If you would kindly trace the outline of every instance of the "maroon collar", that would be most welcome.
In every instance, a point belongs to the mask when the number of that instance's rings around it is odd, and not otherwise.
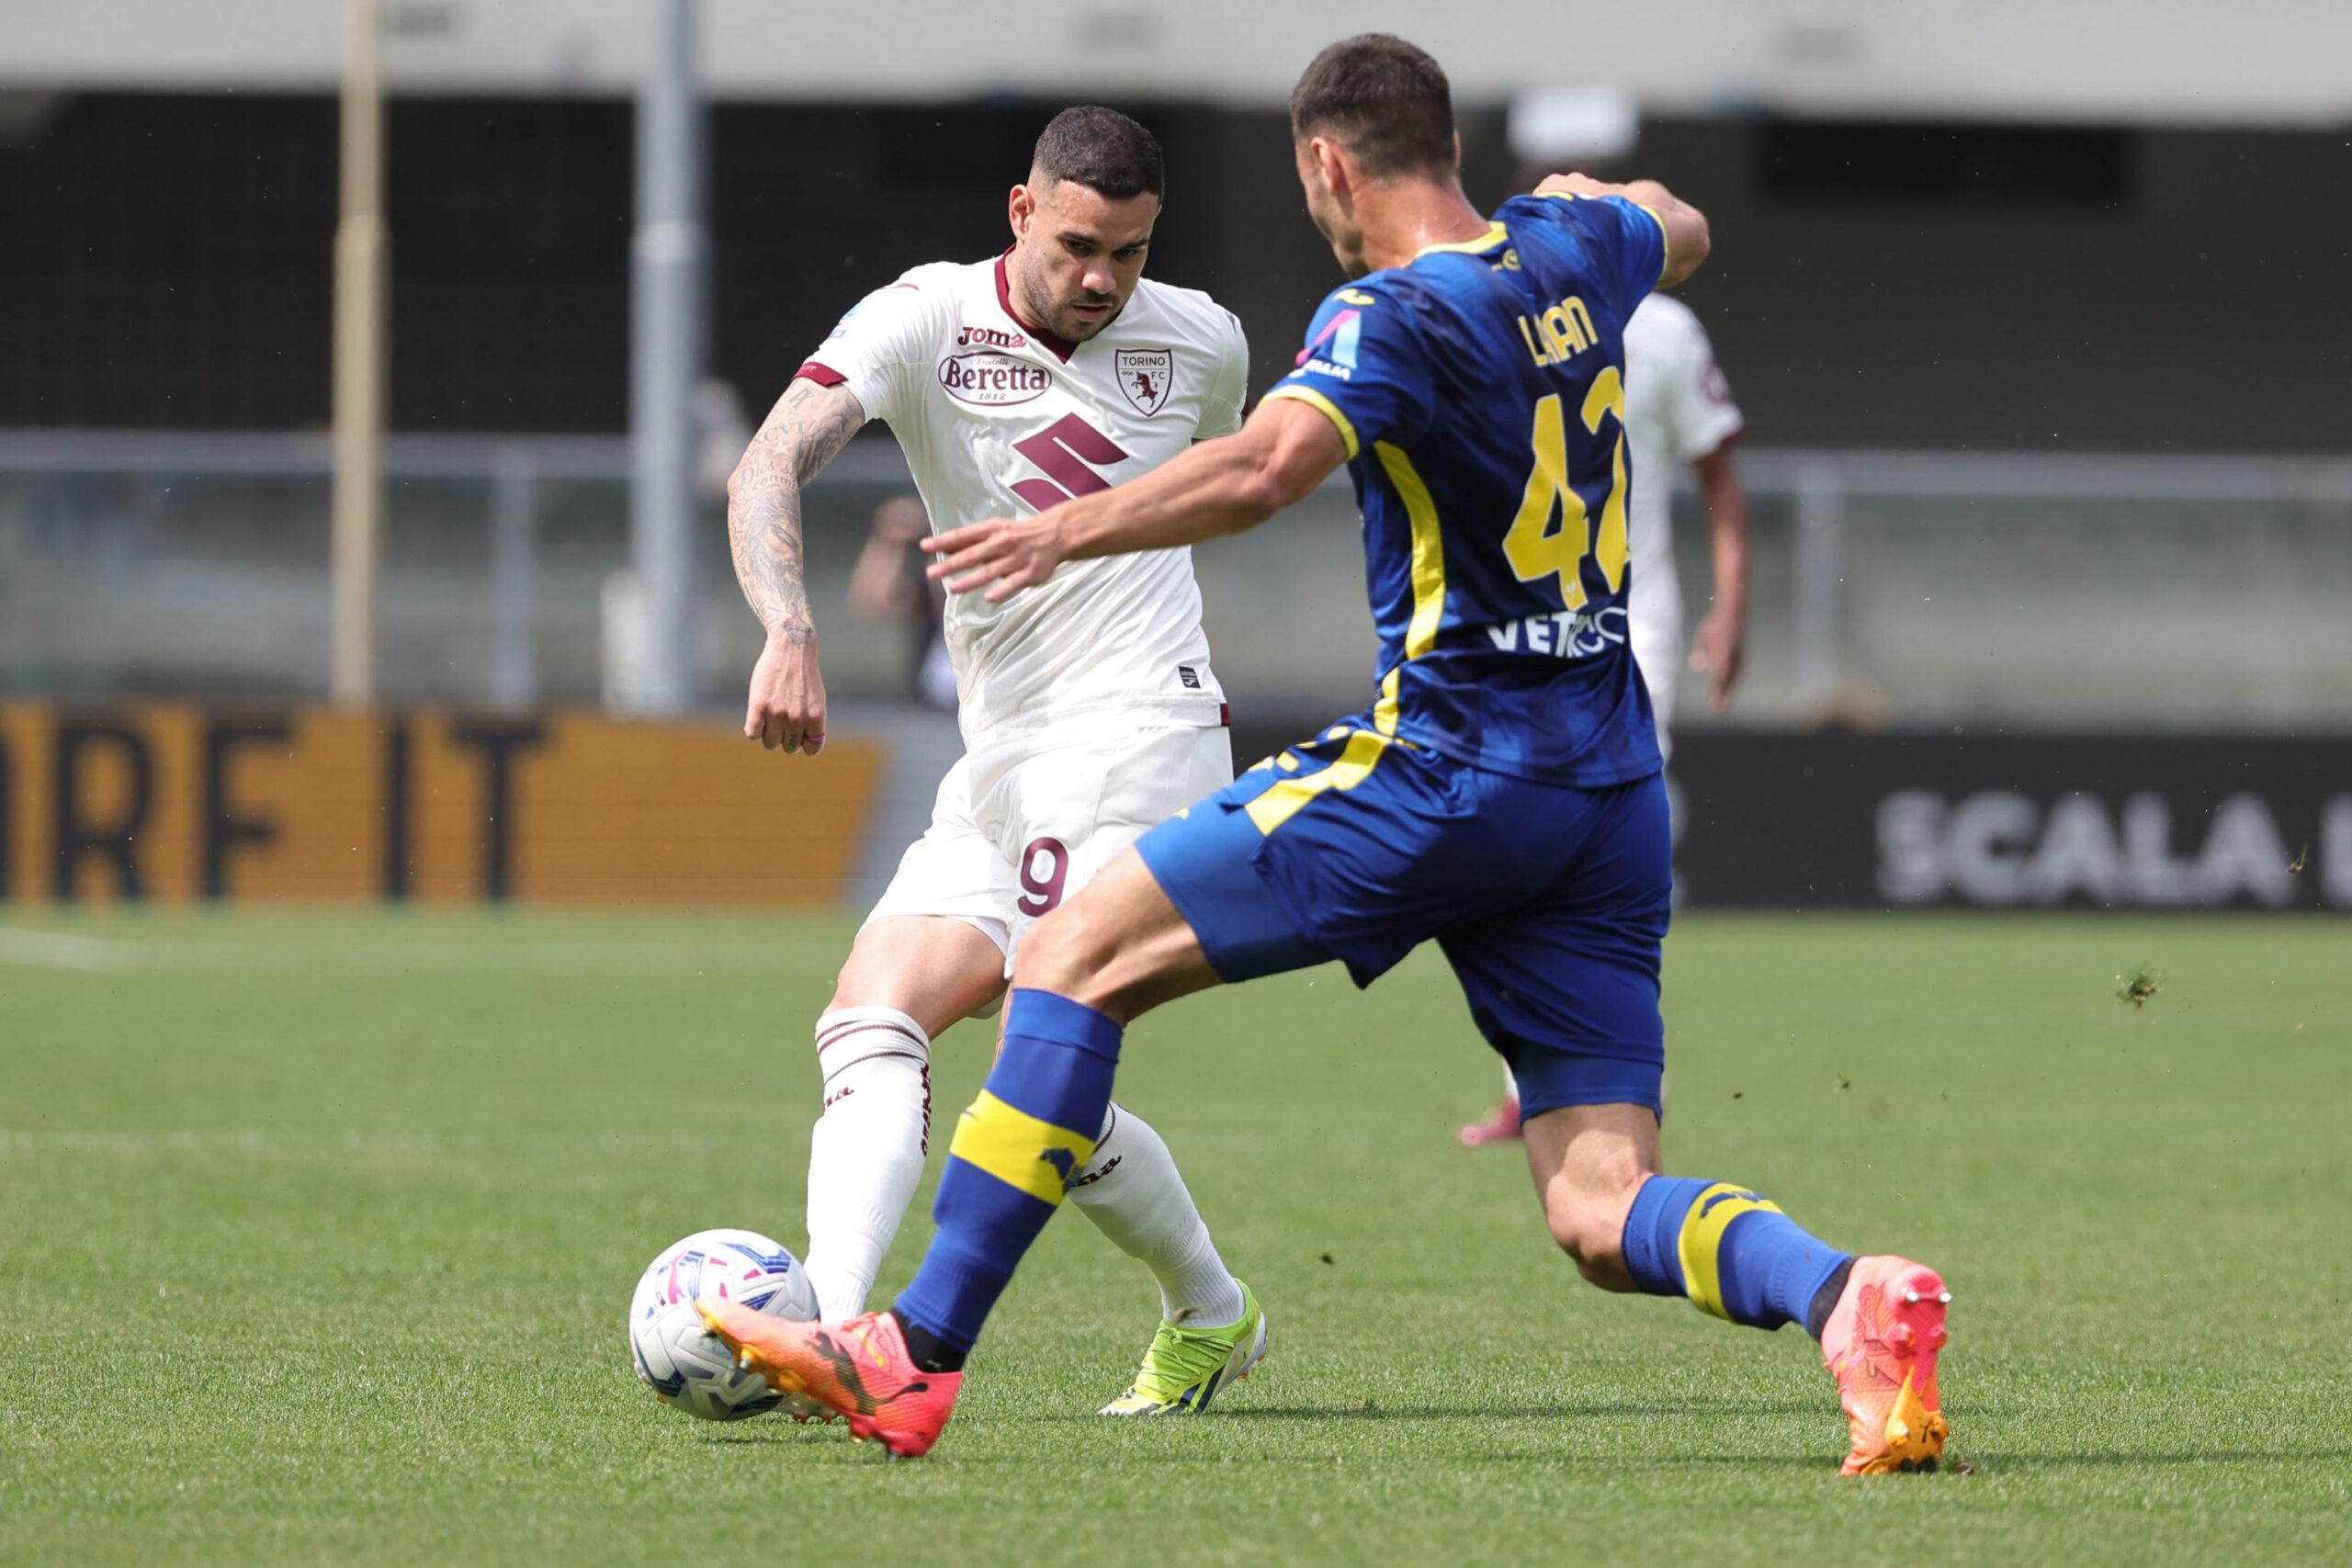
[[[1010,318],[1066,364],[1080,344],[1047,330],[1029,323],[1015,308],[1010,292],[1007,261],[1012,250],[1010,246],[997,259],[995,266],[995,282],[1001,307]]]

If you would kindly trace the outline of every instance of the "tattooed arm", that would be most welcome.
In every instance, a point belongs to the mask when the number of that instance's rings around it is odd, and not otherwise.
[[[766,630],[766,644],[751,678],[743,732],[767,748],[817,754],[825,739],[826,702],[818,659],[816,633],[804,583],[801,487],[834,456],[865,421],[865,410],[846,386],[824,387],[807,378],[793,380],[767,417],[728,481],[728,521],[734,568],[746,600]]]

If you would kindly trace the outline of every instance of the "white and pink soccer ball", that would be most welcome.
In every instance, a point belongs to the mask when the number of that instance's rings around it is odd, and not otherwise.
[[[772,1316],[811,1320],[818,1315],[818,1301],[797,1260],[784,1246],[758,1233],[734,1228],[697,1232],[664,1249],[643,1272],[630,1308],[629,1337],[636,1373],[662,1402],[702,1419],[736,1420],[776,1408],[784,1400],[762,1377],[739,1370],[726,1346],[704,1327],[695,1301],[728,1299]]]

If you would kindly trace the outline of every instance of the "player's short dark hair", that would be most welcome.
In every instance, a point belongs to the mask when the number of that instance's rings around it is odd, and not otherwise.
[[[1376,178],[1409,174],[1449,175],[1455,169],[1454,126],[1448,78],[1431,55],[1391,33],[1364,33],[1330,44],[1312,61],[1293,90],[1289,103],[1294,138],[1302,142],[1318,134],[1334,138],[1352,154],[1367,175]]]
[[[1032,168],[1053,181],[1075,181],[1111,199],[1123,199],[1146,192],[1165,197],[1165,171],[1161,147],[1149,130],[1130,117],[1103,106],[1079,106],[1063,110],[1046,125],[1035,144]]]

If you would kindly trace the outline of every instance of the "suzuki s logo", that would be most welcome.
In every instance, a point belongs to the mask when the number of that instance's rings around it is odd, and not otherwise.
[[[1044,394],[1052,385],[1051,373],[1044,367],[996,351],[980,351],[951,355],[940,361],[937,373],[941,386],[956,400],[977,406],[1004,406],[1024,403]]]
[[[1170,349],[1118,349],[1114,356],[1114,368],[1120,390],[1138,412],[1147,416],[1155,415],[1168,401],[1172,377],[1173,355]]]
[[[1095,470],[1127,461],[1131,456],[1074,412],[1013,445],[1012,448],[1051,478],[1021,479],[1012,486],[1014,493],[1040,513],[1075,497],[1111,489],[1111,482]],[[1040,840],[1029,846],[1033,853],[1041,845],[1051,845],[1057,852],[1062,847],[1054,840]],[[1059,899],[1060,872],[1053,873],[1055,899]],[[1040,914],[1052,906],[1049,902],[1030,913]]]

